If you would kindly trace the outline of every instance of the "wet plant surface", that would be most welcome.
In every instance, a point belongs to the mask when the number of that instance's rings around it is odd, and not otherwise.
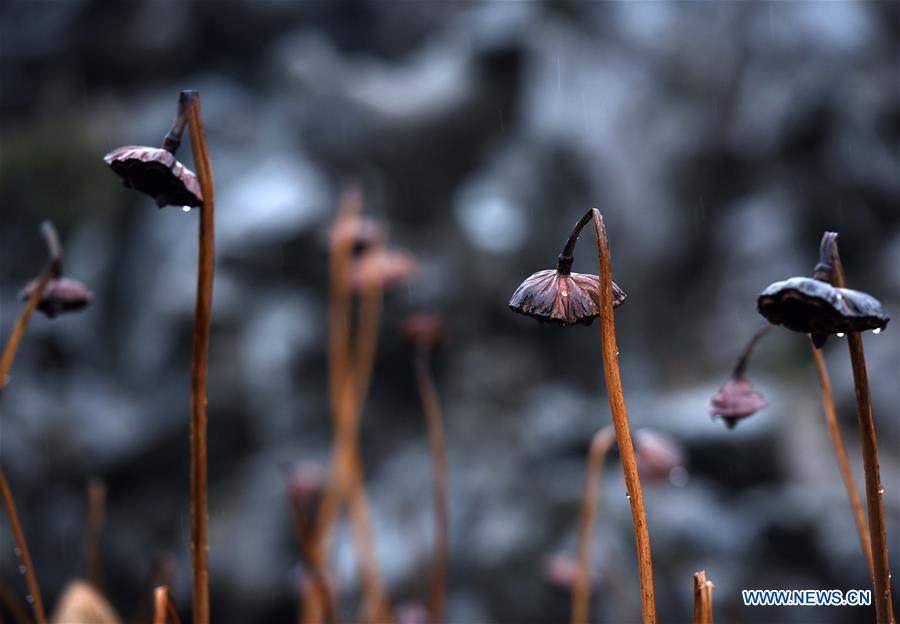
[[[900,184],[898,178],[897,8],[894,3],[631,5],[575,2],[397,3],[77,3],[5,3],[0,12],[0,327],[2,349],[49,267],[40,223],[52,220],[66,252],[61,273],[51,272],[22,333],[0,395],[0,465],[8,481],[48,619],[61,609],[112,609],[122,621],[153,622],[154,612],[194,621],[190,421],[202,170],[176,103],[183,89],[199,91],[215,181],[215,264],[207,386],[210,621],[222,623],[361,620],[539,623],[571,620],[576,589],[588,581],[587,622],[640,622],[641,596],[631,509],[616,443],[590,468],[592,439],[612,422],[599,345],[600,282],[591,223],[558,267],[572,225],[592,206],[603,212],[616,282],[628,295],[614,313],[619,368],[646,510],[658,622],[688,622],[707,598],[699,570],[713,583],[712,614],[716,622],[875,622],[875,608],[744,608],[741,588],[871,589],[868,488],[848,342],[860,329],[880,471],[889,568],[900,570],[900,433],[896,318],[900,299]],[[34,598],[6,515],[0,518],[0,620],[33,619]],[[818,280],[817,247],[823,231],[838,231],[846,285]],[[762,322],[775,323],[740,372],[733,364]],[[339,501],[327,532],[318,511],[329,495]],[[598,497],[586,529],[580,526],[588,488]],[[355,217],[337,218],[352,188]],[[440,488],[446,487],[446,545],[442,536]],[[437,412],[443,435],[427,434]]]

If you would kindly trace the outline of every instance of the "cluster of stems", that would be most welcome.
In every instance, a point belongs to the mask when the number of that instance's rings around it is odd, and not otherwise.
[[[336,431],[330,471],[331,476],[320,505],[313,533],[312,557],[308,559],[310,567],[323,578],[327,578],[327,557],[333,532],[343,501],[347,503],[351,532],[357,552],[357,563],[363,587],[363,594],[361,619],[365,621],[387,621],[390,617],[390,610],[378,568],[358,441],[360,418],[371,379],[376,350],[382,298],[382,284],[377,280],[365,280],[359,300],[359,318],[355,340],[351,341],[353,299],[349,279],[353,250],[352,237],[337,237],[330,256],[329,386],[332,418]],[[335,231],[354,226],[361,212],[362,202],[358,189],[349,189],[342,194]],[[365,253],[378,253],[376,248]]]
[[[428,605],[431,624],[441,624],[444,620],[446,593],[449,543],[448,474],[443,425],[439,398],[429,363],[431,348],[427,345],[417,345],[414,357],[414,363],[417,385],[425,417],[432,461],[434,542],[433,569]]]
[[[42,224],[41,229],[48,250],[49,260],[46,268],[38,279],[36,287],[26,302],[0,355],[0,396],[8,382],[12,365],[30,319],[40,300],[49,281],[58,277],[62,270],[62,249],[56,230],[49,221]],[[39,624],[46,624],[47,617],[32,560],[8,481],[1,465],[0,468],[0,493],[16,544],[16,552],[20,560],[25,577],[35,621]]]

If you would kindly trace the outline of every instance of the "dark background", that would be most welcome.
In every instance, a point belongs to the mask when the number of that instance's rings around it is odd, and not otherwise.
[[[730,432],[709,418],[706,404],[759,324],[755,296],[771,281],[812,271],[822,230],[837,230],[849,284],[879,297],[896,318],[900,301],[900,116],[898,3],[377,2],[333,2],[5,2],[0,11],[0,330],[5,339],[18,313],[17,292],[45,263],[38,223],[51,217],[66,244],[66,272],[93,288],[97,301],[84,314],[32,321],[0,407],[0,445],[47,602],[53,604],[67,580],[83,573],[84,485],[94,475],[109,486],[109,515],[103,544],[109,597],[125,619],[136,622],[154,557],[169,552],[175,563],[174,595],[185,618],[190,606],[188,474],[189,363],[195,286],[197,212],[155,208],[150,198],[125,190],[102,163],[103,153],[126,143],[159,145],[183,87],[201,91],[216,180],[218,248],[210,374],[210,524],[213,616],[216,622],[287,622],[295,619],[299,565],[285,498],[286,465],[301,458],[327,462],[331,439],[326,390],[327,259],[324,241],[341,183],[355,179],[365,188],[366,212],[388,222],[393,242],[418,257],[417,277],[387,297],[371,396],[363,418],[362,443],[381,566],[395,602],[425,599],[431,547],[429,459],[408,350],[395,330],[406,314],[437,311],[448,318],[453,339],[435,362],[448,433],[452,546],[449,622],[558,622],[568,619],[569,593],[546,580],[542,564],[549,553],[572,553],[587,448],[592,432],[609,421],[596,326],[558,329],[510,313],[505,303],[522,278],[553,263],[574,221],[590,206],[601,208],[610,234],[616,280],[630,296],[616,314],[624,386],[633,426],[665,433],[685,447],[689,481],[646,487],[661,622],[690,620],[692,572],[703,568],[715,583],[716,622],[854,622],[874,619],[874,611],[855,608],[743,608],[741,588],[869,588],[867,573],[824,421],[813,364],[804,337],[777,329],[761,345],[749,373],[771,405]],[[639,620],[639,597],[628,503],[618,465],[609,463],[596,527],[594,621]],[[893,322],[881,336],[866,336],[893,570],[899,569],[900,342]],[[851,375],[845,344],[834,338],[825,348],[851,462],[863,485]],[[347,614],[359,592],[349,539],[340,533],[336,568]],[[25,592],[5,520],[0,523],[0,578],[22,597]],[[574,269],[596,272],[592,239],[584,236]]]

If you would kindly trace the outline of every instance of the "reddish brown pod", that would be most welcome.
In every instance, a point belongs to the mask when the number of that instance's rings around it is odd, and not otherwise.
[[[578,324],[591,325],[600,314],[600,280],[597,275],[577,273],[572,273],[571,268],[574,261],[574,248],[581,230],[590,221],[590,210],[575,226],[558,258],[556,270],[544,270],[534,273],[524,280],[514,292],[508,304],[513,311],[532,317],[541,322],[555,323],[565,327]],[[624,302],[626,294],[616,283],[612,281],[612,307],[616,308]]]
[[[729,429],[734,428],[739,420],[751,416],[768,405],[762,394],[755,390],[752,384],[744,378],[731,377],[710,400],[709,413],[715,418],[721,418]]]
[[[683,448],[676,440],[662,433],[645,429],[640,429],[635,432],[635,446],[638,468],[641,478],[650,483],[667,483],[678,482],[686,476],[684,469],[685,455]]]
[[[536,272],[521,283],[512,296],[508,305],[513,311],[530,316],[542,322],[552,322],[564,326],[579,324],[590,325],[599,315],[600,286],[599,279],[596,275],[569,272],[559,267],[555,270],[544,270]],[[626,294],[613,282],[613,308],[618,307],[625,300]]]

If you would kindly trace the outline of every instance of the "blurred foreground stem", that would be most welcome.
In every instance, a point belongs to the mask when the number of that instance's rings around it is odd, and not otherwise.
[[[9,485],[2,467],[0,467],[0,488],[6,513],[10,521],[11,528],[16,544],[17,551],[23,571],[31,600],[30,600],[37,624],[46,624],[47,619],[32,560],[16,509]]]
[[[850,501],[860,540],[863,553],[866,559],[870,575],[874,578],[873,558],[866,521],[859,495],[849,464],[842,435],[839,427],[828,374],[824,357],[819,349],[810,340],[810,345],[814,358],[822,393],[823,406],[838,463]]]
[[[600,486],[604,462],[610,448],[615,440],[614,431],[607,425],[596,433],[591,442],[586,471],[582,507],[579,519],[578,536],[578,571],[572,596],[572,607],[571,620],[572,624],[587,624],[591,585],[591,558],[593,526],[600,494]]]
[[[440,402],[429,365],[430,347],[419,345],[415,352],[414,361],[416,379],[427,427],[432,461],[434,541],[434,554],[432,580],[429,599],[430,624],[441,624],[444,619],[446,596],[449,538],[449,524],[447,482],[447,460]]]
[[[693,624],[713,624],[712,599],[713,589],[713,585],[711,581],[707,580],[705,571],[700,571],[693,574],[694,586],[694,597]]]

